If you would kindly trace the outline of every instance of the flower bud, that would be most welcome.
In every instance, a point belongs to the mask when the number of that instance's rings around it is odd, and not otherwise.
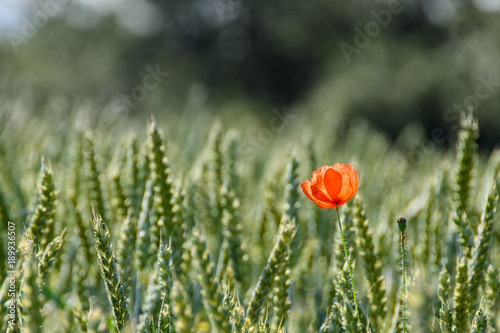
[[[406,218],[402,217],[400,217],[397,221],[399,229],[402,232],[404,232],[406,228],[406,222],[407,222]]]

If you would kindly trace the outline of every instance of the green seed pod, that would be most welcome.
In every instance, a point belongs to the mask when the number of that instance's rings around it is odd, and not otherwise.
[[[406,224],[407,220],[403,217],[400,217],[397,221],[399,230],[402,232],[405,232],[406,228]]]

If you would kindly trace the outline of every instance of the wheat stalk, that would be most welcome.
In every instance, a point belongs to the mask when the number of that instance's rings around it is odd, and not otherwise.
[[[129,315],[127,309],[127,303],[116,262],[115,255],[112,248],[111,237],[108,229],[106,225],[98,214],[94,212],[92,222],[96,244],[95,245],[99,264],[106,289],[108,299],[112,307],[114,320],[118,331],[122,330],[129,319]]]
[[[56,205],[56,196],[57,192],[53,180],[54,175],[51,167],[43,163],[38,182],[37,189],[37,197],[34,211],[30,220],[29,226],[26,234],[28,238],[32,239],[35,244],[39,247],[40,251],[43,251],[53,236],[54,230],[55,211]]]

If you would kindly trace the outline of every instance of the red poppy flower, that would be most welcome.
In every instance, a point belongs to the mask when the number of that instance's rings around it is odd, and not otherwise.
[[[319,168],[312,173],[312,180],[302,181],[301,187],[305,195],[314,202],[321,208],[329,208],[342,205],[354,196],[358,187],[358,175],[354,168],[349,164],[338,163],[332,166],[324,166]]]

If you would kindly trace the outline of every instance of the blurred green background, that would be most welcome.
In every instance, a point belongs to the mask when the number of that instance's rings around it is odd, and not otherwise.
[[[348,124],[363,117],[394,140],[406,128],[415,129],[443,147],[453,144],[460,110],[473,106],[481,127],[480,147],[488,150],[500,143],[500,37],[500,0],[453,1],[449,0],[377,1],[297,1],[197,0],[193,1],[71,0],[0,0],[0,100],[4,108],[8,101],[21,101],[39,113],[57,110],[58,116],[88,107],[90,115],[98,117],[100,110],[111,109],[116,115],[113,121],[126,121],[135,117],[208,113],[216,115],[232,126],[244,126],[252,121],[259,127],[267,127],[277,112],[307,113],[301,117],[320,118],[326,114]]]

